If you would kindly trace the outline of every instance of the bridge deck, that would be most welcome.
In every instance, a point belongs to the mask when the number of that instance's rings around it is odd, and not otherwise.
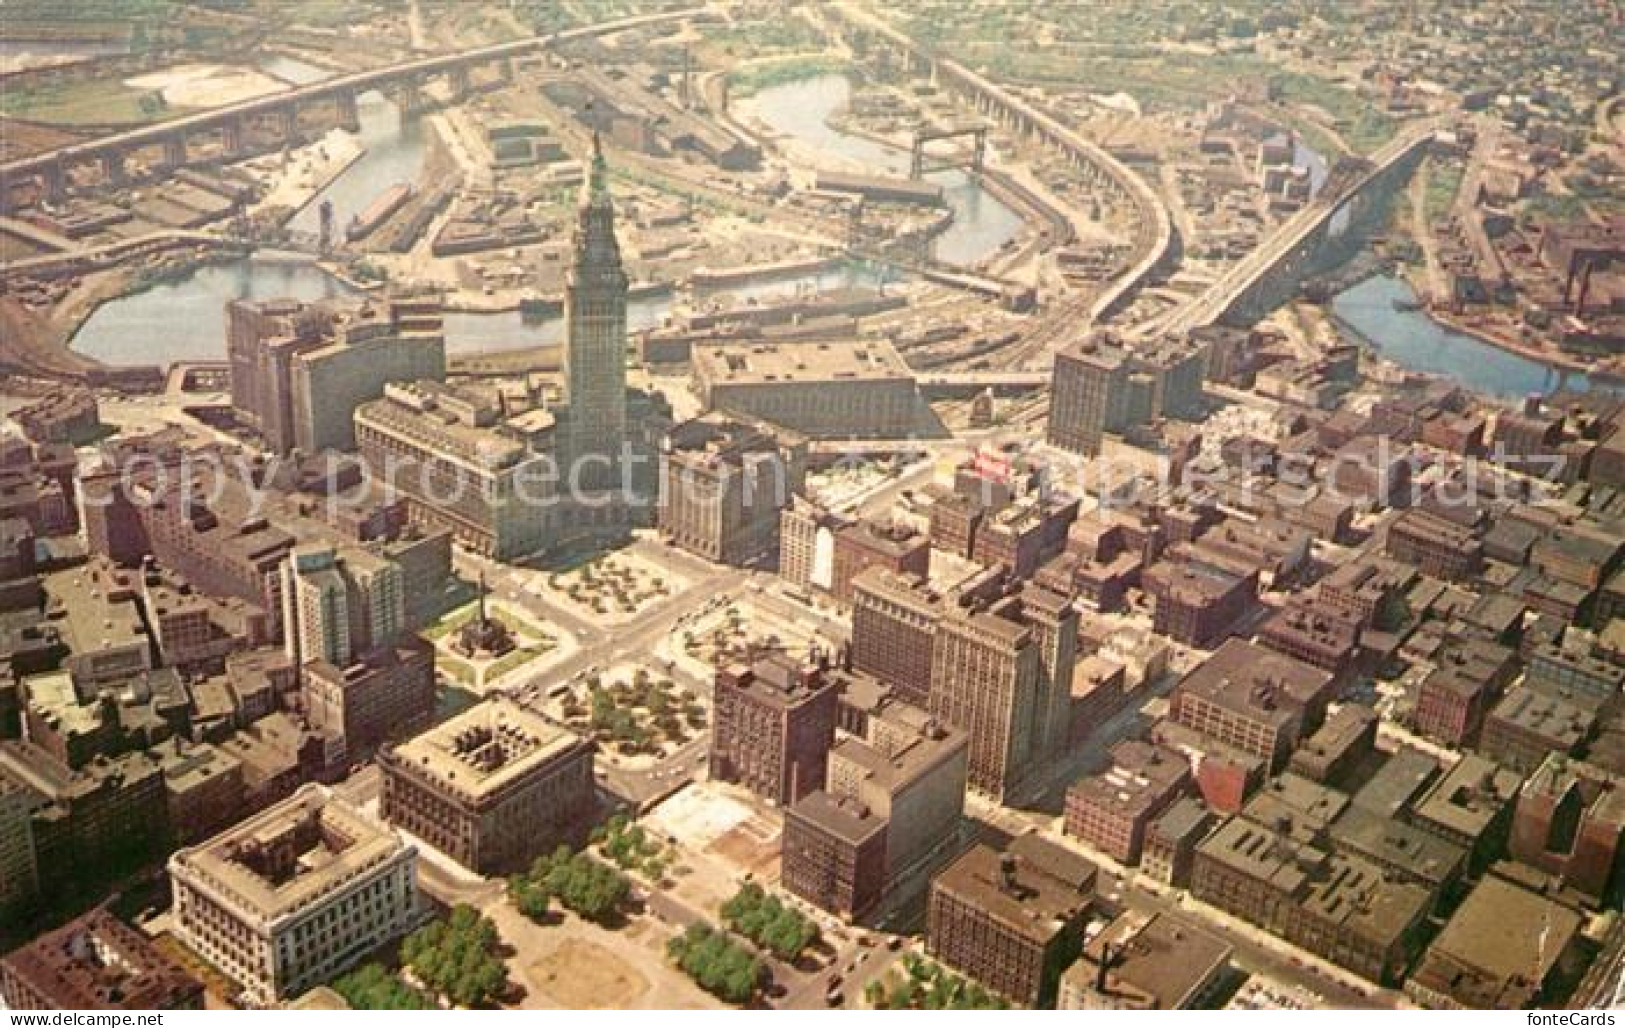
[[[0,178],[13,179],[43,172],[58,161],[81,162],[112,152],[161,143],[179,134],[213,128],[231,119],[267,113],[295,104],[332,99],[344,94],[365,92],[398,79],[436,74],[537,51],[562,42],[693,16],[700,8],[634,16],[553,34],[487,45],[366,70],[97,138],[89,141],[70,144],[0,164]]]

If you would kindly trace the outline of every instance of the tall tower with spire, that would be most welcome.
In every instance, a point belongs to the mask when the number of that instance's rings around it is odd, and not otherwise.
[[[628,283],[614,230],[614,212],[608,186],[608,172],[599,137],[594,131],[591,166],[581,194],[573,237],[572,258],[565,285],[565,309],[567,336],[566,381],[570,459],[603,458],[583,465],[578,481],[589,488],[610,488],[619,484],[619,459],[627,434],[626,360]]]

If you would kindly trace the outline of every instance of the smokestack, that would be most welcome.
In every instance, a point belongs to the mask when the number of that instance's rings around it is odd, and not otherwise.
[[[1104,994],[1107,989],[1107,977],[1114,954],[1110,942],[1102,944],[1101,954],[1097,966],[1095,988],[1097,992]]]
[[[1002,888],[1011,895],[1019,895],[1019,885],[1017,881],[1017,864],[1016,859],[1013,855],[1006,853],[1000,858],[1000,868]]]

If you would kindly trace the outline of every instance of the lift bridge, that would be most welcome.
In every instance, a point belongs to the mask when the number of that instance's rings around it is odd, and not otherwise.
[[[916,129],[911,149],[910,178],[918,181],[926,172],[958,167],[968,167],[974,175],[983,170],[988,128],[984,125],[964,125]],[[931,142],[971,137],[974,145],[968,155],[956,152],[951,156],[935,155],[928,152],[927,147]]]

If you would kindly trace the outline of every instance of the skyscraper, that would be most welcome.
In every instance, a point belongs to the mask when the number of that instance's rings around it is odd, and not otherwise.
[[[573,239],[572,261],[565,283],[565,310],[567,334],[568,459],[580,463],[573,478],[566,467],[564,480],[588,489],[612,488],[619,482],[618,457],[627,436],[626,361],[626,327],[628,284],[614,230],[614,211],[608,187],[607,165],[596,133],[590,171],[582,192]]]
[[[1052,381],[1052,399],[1046,439],[1052,446],[1090,457],[1099,455],[1103,434],[1123,429],[1129,367],[1127,357],[1120,348],[1090,337],[1057,354]]]

